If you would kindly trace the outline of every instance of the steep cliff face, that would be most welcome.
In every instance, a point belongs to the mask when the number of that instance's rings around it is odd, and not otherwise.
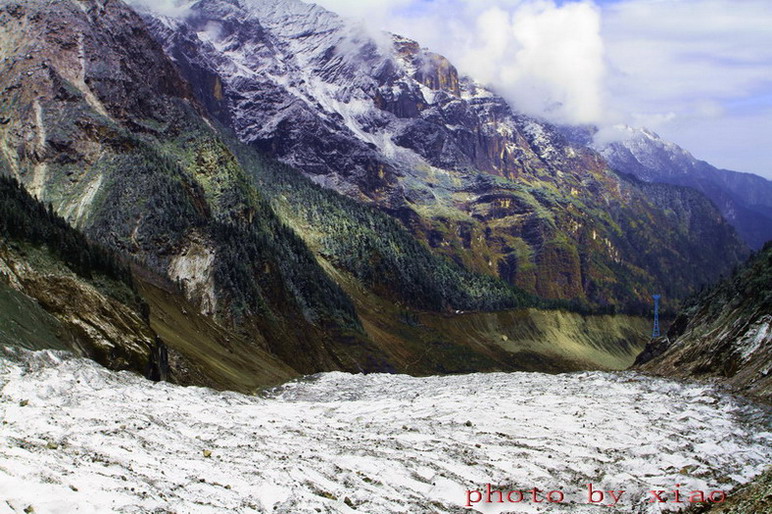
[[[662,193],[656,202],[642,184],[610,171],[604,158],[586,144],[567,137],[563,130],[514,112],[502,98],[459,73],[445,58],[422,49],[418,43],[395,35],[375,36],[319,7],[292,0],[245,2],[238,0],[205,0],[195,3],[183,19],[144,13],[148,26],[186,78],[199,85],[194,92],[212,115],[234,130],[240,139],[298,168],[316,182],[364,202],[374,204],[394,216],[434,250],[476,271],[493,275],[543,297],[568,299],[599,305],[643,306],[651,293],[669,286],[672,272],[688,278],[671,289],[673,297],[684,296],[703,281],[710,281],[745,256],[745,248],[709,202],[693,199],[696,211],[667,205],[668,193],[680,207],[679,192]],[[685,227],[691,225],[704,226],[702,245],[716,249],[708,263],[693,260],[696,241]]]
[[[663,340],[653,342],[636,363],[640,369],[666,375],[717,379],[730,385],[742,392],[769,402],[772,398],[772,244],[768,244],[731,276],[692,299],[676,319]]]
[[[112,369],[127,369],[146,374],[158,363],[153,363],[154,334],[150,329],[147,319],[143,319],[139,312],[98,290],[95,286],[80,278],[41,250],[32,247],[16,246],[16,249],[3,245],[0,249],[0,265],[6,285],[30,298],[34,298],[37,306],[57,320],[54,339],[40,342],[41,348],[62,347],[83,356],[87,356]],[[19,337],[14,343],[28,348],[28,337]],[[2,317],[9,317],[5,325],[15,318],[13,312],[4,311]],[[31,265],[29,261],[36,261],[38,265]]]
[[[72,271],[69,266],[45,247],[22,242],[2,242],[0,248],[0,344],[35,350],[51,349],[66,350],[92,359],[112,370],[130,370],[156,380],[162,379],[183,385],[194,385],[252,393],[259,389],[281,383],[298,376],[298,372],[275,357],[255,347],[254,343],[199,313],[174,287],[146,278],[137,279],[137,289],[96,273],[90,280]]]
[[[33,349],[53,348],[70,350],[82,356],[87,356],[112,369],[128,369],[156,379],[167,376],[168,367],[160,357],[165,350],[150,328],[146,307],[133,286],[129,269],[110,252],[90,242],[62,219],[34,199],[13,179],[0,176],[0,278],[3,300],[0,312],[0,328],[2,343]]]
[[[253,341],[201,314],[196,306],[186,300],[179,285],[135,264],[131,268],[115,253],[91,241],[30,195],[12,178],[0,176],[0,344],[36,350],[48,349],[67,350],[81,356],[86,356],[113,370],[130,370],[154,380],[168,380],[179,384],[205,386],[251,393],[259,388],[280,383],[298,375],[297,371],[255,345]]]
[[[357,364],[333,348],[336,340],[368,347],[349,299],[326,276],[302,242],[275,215],[209,121],[184,80],[147,31],[138,15],[119,0],[50,2],[7,2],[0,6],[2,59],[0,78],[0,170],[17,178],[27,189],[92,238],[177,281],[197,310],[239,330],[255,347],[276,353],[302,372],[326,369],[359,369]],[[377,351],[370,349],[372,365],[379,366]]]
[[[599,150],[613,168],[626,173],[630,173],[648,182],[657,182],[687,186],[700,191],[716,205],[723,215],[737,230],[739,235],[753,248],[761,248],[765,242],[772,239],[772,182],[756,175],[720,169],[697,159],[685,150],[674,144],[661,139],[657,134],[647,130],[628,129],[625,139],[597,146]]]

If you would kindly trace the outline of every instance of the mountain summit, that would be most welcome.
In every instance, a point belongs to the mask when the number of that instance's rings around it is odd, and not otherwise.
[[[0,3],[0,169],[93,241],[131,262],[137,276],[162,277],[137,287],[149,306],[151,327],[168,344],[224,383],[253,387],[240,379],[252,372],[239,355],[268,352],[300,374],[329,370],[437,373],[522,369],[549,371],[627,367],[642,344],[644,319],[628,316],[582,316],[589,313],[647,313],[651,292],[676,301],[728,270],[749,251],[713,204],[695,189],[643,181],[612,170],[601,154],[559,127],[516,113],[502,98],[459,73],[448,60],[410,40],[390,34],[375,36],[326,10],[297,1],[201,0],[177,18],[134,10],[118,0],[62,2],[33,1]],[[194,348],[189,339],[208,322],[206,345]]]
[[[654,290],[678,298],[725,272],[748,252],[718,211],[703,195],[689,189],[644,183],[611,170],[604,157],[588,145],[571,140],[560,128],[513,111],[504,99],[459,72],[446,58],[422,48],[417,42],[392,34],[371,35],[362,27],[320,7],[293,0],[250,2],[238,0],[203,0],[192,5],[184,17],[172,18],[145,12],[149,28],[188,81],[211,116],[232,129],[241,141],[267,152],[303,172],[314,181],[395,216],[421,241],[467,268],[495,276],[537,295],[597,305],[643,306]]]
[[[679,146],[664,140],[652,131],[625,127],[626,134],[621,140],[597,146],[599,150],[613,168],[636,176],[644,181],[666,183],[691,187],[701,192],[717,206],[723,215],[737,230],[739,235],[752,247],[758,249],[767,241],[772,240],[772,182],[756,175],[717,168],[704,161],[699,160]]]

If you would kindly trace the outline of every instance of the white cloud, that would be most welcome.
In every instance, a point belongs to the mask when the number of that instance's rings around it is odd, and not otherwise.
[[[572,2],[559,6],[552,0],[378,0],[371,2],[360,2],[353,0],[317,0],[317,3],[342,14],[361,18],[371,25],[410,37],[446,56],[463,72],[493,87],[521,110],[535,115],[546,115],[555,120],[573,123],[597,122],[602,115],[603,81],[603,45],[600,35],[600,11],[591,2]]]
[[[189,8],[194,2],[191,0],[124,0],[131,6],[139,10],[146,10],[161,14],[166,16],[175,17],[185,16],[189,10]]]
[[[572,3],[559,7],[551,2],[524,3],[510,11],[497,7],[491,7],[478,16],[474,33],[459,60],[459,65],[463,70],[479,80],[492,85],[520,109],[535,114],[544,114],[553,119],[573,123],[597,122],[602,114],[603,45],[600,36],[600,17],[597,9],[588,3]]]
[[[772,79],[772,11],[768,1],[688,0],[662,0],[655,2],[644,0],[633,0],[610,7],[604,14],[604,38],[607,43],[609,59],[615,74],[612,93],[623,102],[641,105],[671,102],[682,105],[685,99],[700,101],[716,101],[754,94],[761,88],[770,86]]]
[[[315,0],[334,11],[363,18],[369,25],[411,37],[451,59],[464,73],[489,84],[521,110],[565,122],[593,122],[605,127],[618,123],[647,126],[691,151],[699,158],[710,157],[716,165],[772,175],[772,145],[748,145],[742,141],[759,142],[758,130],[772,126],[772,7],[769,0],[623,0],[619,1],[485,0]],[[731,135],[720,127],[731,127]]]
[[[659,124],[656,128],[661,135],[685,147],[698,157],[719,166],[756,172],[772,178],[772,148],[767,144],[760,144],[762,139],[768,139],[772,125],[772,31],[772,8],[767,0],[629,0],[606,7],[603,12],[603,36],[608,56],[607,95],[608,116],[620,122]]]

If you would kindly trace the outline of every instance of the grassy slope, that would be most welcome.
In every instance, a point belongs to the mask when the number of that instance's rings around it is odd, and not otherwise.
[[[528,309],[490,313],[476,313],[459,316],[449,320],[431,320],[427,322],[451,333],[458,333],[460,338],[486,343],[490,342],[523,359],[527,359],[531,356],[538,356],[558,362],[565,362],[567,366],[577,369],[624,369],[632,363],[636,355],[643,349],[648,322],[643,318],[625,315],[595,315],[585,316],[565,311]]]
[[[114,344],[133,336],[136,327],[126,324],[125,313],[134,308],[133,302],[120,304],[116,298],[98,293],[96,288],[119,290],[118,284],[100,276],[87,280],[77,276],[46,248],[25,244],[13,250],[0,243],[0,263],[25,267],[24,278],[15,288],[0,281],[0,345],[17,346],[31,350],[51,349],[72,351],[90,357],[96,340],[106,341],[97,345]],[[150,310],[150,325],[143,328],[146,339],[157,334],[170,350],[170,380],[183,385],[205,386],[251,393],[260,388],[274,385],[298,376],[297,372],[268,353],[227,330],[208,317],[204,316],[176,290],[157,285],[146,279],[136,279],[137,291]],[[96,358],[102,364],[113,367],[112,358]],[[96,295],[97,309],[83,291]],[[129,366],[132,370],[143,373],[143,364]],[[62,311],[58,306],[72,304],[73,309]],[[89,327],[84,333],[80,327]]]
[[[172,379],[178,382],[209,386],[218,389],[227,389],[251,394],[262,387],[275,385],[300,375],[276,357],[229,331],[210,318],[200,314],[196,307],[187,301],[179,294],[158,284],[140,280],[137,285],[143,297],[150,307],[150,325],[172,351],[172,355],[182,356],[185,362],[180,362],[172,356]]]
[[[630,366],[645,344],[649,321],[635,316],[586,316],[559,310],[543,311],[532,309],[452,314],[413,310],[401,307],[369,291],[350,275],[324,262],[324,267],[353,299],[368,336],[387,354],[399,372],[421,375],[437,373],[460,373],[478,371],[513,370],[558,372],[588,369],[623,369]]]
[[[68,350],[71,346],[68,342],[70,335],[58,320],[42,308],[36,301],[0,282],[0,345],[17,346],[30,350],[54,349],[59,350]]]
[[[494,279],[468,272],[431,253],[423,244],[410,245],[411,238],[401,226],[393,226],[384,214],[317,187],[293,170],[257,155],[253,150],[231,141],[243,166],[253,173],[261,191],[271,202],[279,217],[301,236],[327,272],[353,300],[367,336],[380,348],[396,371],[414,374],[455,373],[498,370],[521,370],[558,372],[585,369],[623,369],[631,365],[645,344],[649,321],[635,316],[589,316],[558,310],[524,309],[544,303]],[[358,249],[347,246],[353,241],[370,249],[353,262],[351,257]],[[460,315],[451,313],[456,309],[470,309],[476,312]],[[444,297],[444,306],[430,300],[435,296]],[[361,269],[363,265],[379,271],[374,273]]]

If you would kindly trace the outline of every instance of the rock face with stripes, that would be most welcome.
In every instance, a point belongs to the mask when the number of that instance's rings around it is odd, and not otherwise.
[[[332,333],[357,324],[355,312],[345,294],[328,278],[303,243],[281,222],[258,192],[195,95],[192,87],[148,31],[141,17],[125,3],[116,0],[34,1],[0,3],[0,173],[14,176],[27,190],[92,239],[175,282],[200,312],[238,330],[256,347],[286,358],[298,370],[309,372],[358,366],[330,349]]]

